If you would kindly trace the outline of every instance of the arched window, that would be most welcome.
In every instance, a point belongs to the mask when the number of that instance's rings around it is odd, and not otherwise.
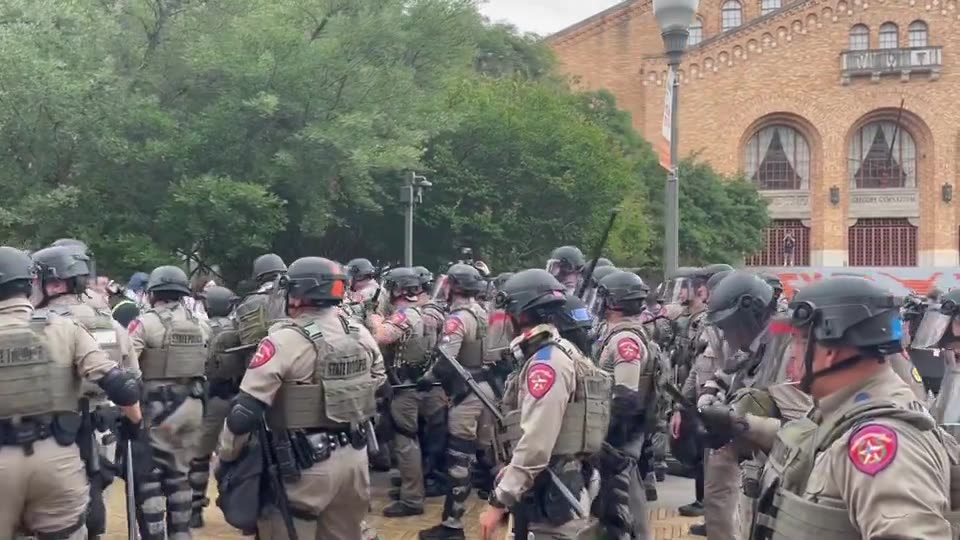
[[[909,47],[926,47],[928,44],[928,27],[926,23],[918,20],[911,23],[908,28],[909,40]]]
[[[689,35],[687,45],[690,47],[697,45],[703,40],[703,20],[699,17],[696,16],[689,29]]]
[[[771,12],[775,11],[781,7],[781,0],[761,0],[761,15],[766,15]]]
[[[870,48],[870,40],[869,29],[866,25],[858,24],[851,28],[849,35],[849,48],[852,50],[866,50]]]
[[[765,126],[756,132],[747,143],[745,151],[745,171],[748,177],[754,181],[760,190],[804,190],[809,188],[810,166],[810,152],[808,143],[802,134],[792,127],[780,124]]]
[[[893,49],[899,47],[899,38],[897,25],[891,22],[881,24],[879,34],[879,48],[884,49]]]
[[[738,27],[742,24],[742,4],[737,0],[728,0],[722,5],[721,12],[721,25],[723,32]]]
[[[850,143],[849,154],[849,168],[852,185],[856,188],[867,189],[890,188],[915,188],[917,184],[917,153],[914,139],[910,133],[894,122],[883,120],[869,123],[858,129]]]

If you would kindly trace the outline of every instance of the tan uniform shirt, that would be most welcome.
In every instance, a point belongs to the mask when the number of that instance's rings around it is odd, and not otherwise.
[[[163,302],[155,304],[152,308],[156,313],[148,312],[142,314],[130,324],[128,328],[133,348],[133,357],[138,360],[143,350],[147,348],[161,348],[166,330],[157,313],[167,311],[173,311],[175,319],[182,320],[188,317],[186,308],[180,302]],[[204,321],[196,319],[202,330],[205,340],[209,340],[210,334],[209,325]]]
[[[446,316],[441,338],[438,347],[451,358],[457,359],[461,348],[464,342],[472,340],[477,336],[479,323],[473,315],[464,311],[455,311],[466,306],[478,304],[475,299],[457,299],[450,305],[450,313]]]
[[[416,329],[421,327],[423,319],[419,309],[408,308],[405,306],[397,307],[389,318],[384,319],[376,317],[371,317],[371,332],[377,344],[381,346],[387,346],[398,342],[407,334]]]
[[[598,354],[598,361],[600,368],[614,375],[614,385],[623,385],[634,391],[639,391],[640,377],[646,367],[645,363],[651,360],[648,348],[638,334],[638,330],[642,333],[642,320],[638,316],[626,318],[615,323],[609,323],[599,341],[603,345]]]
[[[546,469],[552,454],[553,448],[561,429],[567,404],[572,401],[576,385],[576,362],[555,346],[550,345],[542,348],[525,364],[518,376],[522,435],[516,445],[510,463],[504,468],[500,482],[495,488],[497,500],[510,507],[532,486],[536,476]],[[573,345],[569,344],[567,349],[576,350]]]
[[[80,297],[82,302],[87,305],[96,309],[102,309],[109,310],[110,308],[108,297],[100,292],[96,290],[88,288]]]
[[[314,343],[296,329],[274,324],[266,338],[262,340],[240,384],[240,390],[267,405],[271,405],[278,390],[283,383],[312,383],[317,355]],[[315,322],[323,335],[346,335],[337,307],[313,309],[296,317],[293,322],[303,326]],[[360,343],[370,354],[372,375],[381,385],[386,379],[383,358],[376,341],[365,327],[358,326]],[[247,437],[239,437],[224,428],[221,438],[222,453],[228,461],[235,458]]]
[[[707,347],[702,354],[695,357],[689,373],[683,384],[681,391],[685,397],[695,402],[702,393],[705,384],[716,371],[717,352],[711,350],[708,354],[709,344],[704,333],[706,322],[706,310],[698,307],[698,310],[692,313],[687,328],[687,337],[690,349],[694,351],[699,350],[702,343],[706,342]]]
[[[950,461],[946,450],[933,431],[921,431],[907,423],[887,418],[873,418],[868,423],[855,426],[836,441],[824,452],[817,456],[803,496],[810,500],[827,499],[842,500],[849,511],[851,522],[865,539],[903,539],[947,540],[951,538],[950,526],[944,516],[950,509]],[[817,423],[822,425],[871,399],[891,401],[906,408],[917,409],[917,401],[911,389],[890,369],[885,369],[859,385],[839,391],[821,400],[816,414],[822,415]]]
[[[95,383],[101,379],[107,372],[118,367],[100,348],[94,337],[75,320],[51,314],[44,331],[51,356],[54,361],[73,364],[79,377]],[[0,301],[0,321],[29,320],[34,312],[32,305],[25,297]]]
[[[139,370],[139,364],[133,353],[133,349],[131,340],[126,328],[113,319],[108,308],[94,308],[88,303],[82,301],[79,297],[71,295],[62,295],[48,301],[47,306],[54,308],[61,307],[69,309],[70,313],[78,317],[92,317],[96,315],[96,311],[100,311],[111,319],[112,325],[116,334],[117,343],[120,353],[123,357],[125,364],[121,367],[134,370]]]

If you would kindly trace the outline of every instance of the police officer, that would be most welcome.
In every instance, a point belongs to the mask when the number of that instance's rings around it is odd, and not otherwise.
[[[493,390],[486,380],[484,345],[487,335],[488,315],[475,297],[486,288],[486,283],[476,268],[468,264],[458,263],[451,266],[434,295],[448,300],[449,310],[438,346],[438,361],[418,383],[422,391],[432,390],[432,381],[440,381],[453,401],[448,413],[447,472],[450,486],[445,501],[442,524],[419,532],[420,540],[463,539],[464,504],[470,493],[470,468],[476,457],[477,450],[489,443],[492,438],[492,418],[490,412],[485,409],[480,399],[469,390],[444,357],[456,359],[465,369],[470,370],[489,399],[494,400]]]
[[[82,251],[63,247],[51,247],[34,252],[32,256],[38,275],[37,308],[36,314],[45,316],[50,313],[76,320],[91,334],[105,353],[119,366],[137,371],[137,367],[132,360],[132,346],[125,328],[115,321],[108,310],[95,308],[81,299],[85,295],[87,281],[90,271],[86,254]],[[95,421],[97,449],[102,467],[97,471],[91,471],[91,505],[87,521],[88,531],[93,535],[105,534],[106,530],[106,512],[103,501],[109,498],[106,489],[112,478],[106,470],[116,455],[116,442],[112,431],[116,409],[98,385],[86,382],[82,386],[83,397],[87,400]]]
[[[287,267],[283,260],[277,254],[269,253],[260,256],[255,259],[253,265],[253,275],[257,288],[243,299],[235,308],[233,316],[237,324],[241,345],[245,346],[247,351],[252,351],[266,334],[271,323],[282,316],[283,302],[273,294],[279,278],[287,273]]]
[[[609,538],[646,540],[650,538],[643,477],[652,471],[652,464],[642,456],[646,436],[655,429],[658,400],[656,379],[661,369],[658,358],[650,350],[649,341],[640,318],[649,289],[640,277],[630,272],[617,271],[604,278],[599,284],[598,299],[602,302],[601,313],[606,322],[604,334],[599,337],[597,359],[599,367],[613,376],[614,390],[611,411],[611,425],[607,440],[598,460],[602,481],[600,496],[594,502],[595,511],[607,529]]]
[[[215,450],[231,401],[239,391],[239,385],[246,368],[246,357],[238,350],[229,351],[241,346],[235,320],[229,317],[239,299],[233,291],[225,287],[215,286],[206,290],[203,295],[203,304],[209,318],[207,322],[210,332],[206,355],[207,399],[199,442],[195,456],[190,464],[189,480],[193,493],[193,506],[190,524],[191,528],[203,528],[203,509],[210,503],[206,496],[209,477],[211,456]]]
[[[446,484],[445,465],[446,440],[448,431],[446,409],[441,414],[427,422],[421,440],[421,450],[424,460],[425,495],[429,497],[439,496],[447,492]],[[437,343],[440,339],[447,312],[446,301],[438,298],[434,298],[433,292],[434,286],[434,275],[424,267],[414,267],[420,278],[422,290],[419,301],[420,310],[423,319],[425,335],[431,336],[433,343]]]
[[[374,338],[383,351],[390,381],[395,384],[413,384],[429,370],[433,350],[437,342],[437,335],[426,330],[423,315],[419,306],[422,295],[421,277],[410,268],[396,268],[391,271],[389,294],[394,313],[385,320],[375,313],[368,318]],[[423,417],[426,423],[434,425],[433,431],[443,424],[446,402],[442,388],[436,387],[421,393],[414,388],[396,391],[391,401],[389,413],[393,421],[394,435],[393,448],[401,478],[399,500],[384,509],[385,517],[402,517],[422,514],[424,501],[424,478],[419,440],[419,417]]]
[[[369,259],[361,258],[357,258],[348,262],[347,267],[350,279],[350,288],[355,297],[355,301],[362,303],[371,300],[380,286],[375,279],[377,271]]]
[[[339,264],[321,257],[304,257],[290,265],[286,290],[288,319],[273,324],[268,335],[260,344],[244,376],[221,437],[221,459],[229,462],[237,459],[251,435],[257,431],[265,412],[273,444],[288,443],[309,451],[297,453],[294,462],[281,464],[281,474],[290,479],[285,485],[297,534],[301,539],[342,540],[362,538],[362,522],[369,505],[369,476],[365,426],[374,413],[376,389],[386,381],[382,356],[368,329],[350,321],[337,307],[343,300],[347,287],[347,276]],[[267,540],[288,539],[282,515],[274,508],[262,515],[258,527],[259,537]]]
[[[168,538],[172,540],[189,539],[192,504],[192,492],[188,479],[190,460],[194,457],[203,418],[204,378],[208,327],[180,302],[190,291],[188,278],[182,269],[172,266],[161,266],[151,272],[147,288],[151,306],[127,328],[133,341],[134,355],[138,358],[143,378],[149,441],[153,451],[153,470],[136,482],[138,506],[143,518],[142,536],[147,540]]]
[[[546,266],[547,271],[563,284],[567,293],[574,293],[579,285],[582,277],[581,273],[584,267],[585,263],[584,255],[580,249],[574,246],[561,246],[552,251]]]
[[[827,540],[853,538],[899,538],[950,539],[953,535],[947,515],[959,502],[951,498],[959,453],[956,441],[943,432],[884,358],[900,350],[902,326],[899,316],[899,299],[866,279],[835,276],[801,289],[790,304],[794,332],[793,359],[799,362],[800,387],[818,403],[807,415],[784,425],[779,431],[758,429],[744,417],[715,407],[705,414],[710,432],[749,438],[770,455],[761,480],[757,517],[750,539],[778,538]]]
[[[773,301],[776,306],[776,311],[781,313],[786,312],[789,301],[784,295],[784,288],[781,280],[778,275],[764,272],[759,275],[773,290]]]
[[[4,360],[0,365],[0,482],[5,490],[0,502],[0,538],[14,538],[17,533],[46,538],[84,540],[88,537],[85,522],[89,491],[85,467],[77,447],[80,423],[76,413],[83,380],[98,385],[109,399],[120,406],[126,420],[124,431],[127,437],[135,438],[141,422],[139,385],[134,373],[122,369],[101,350],[93,336],[74,318],[61,316],[52,311],[36,314],[30,301],[33,284],[33,264],[27,253],[7,246],[0,247],[0,355]]]
[[[61,247],[71,252],[81,255],[87,259],[87,265],[90,271],[84,283],[84,292],[81,296],[82,301],[87,304],[96,309],[110,309],[109,298],[103,293],[93,288],[94,283],[96,279],[96,269],[92,254],[86,243],[80,240],[69,238],[63,238],[55,241],[51,244],[51,247]]]
[[[501,473],[489,506],[480,518],[483,538],[487,539],[509,509],[515,516],[514,538],[526,538],[529,533],[538,538],[593,539],[598,532],[596,522],[588,517],[579,518],[549,478],[548,468],[560,479],[574,497],[582,501],[590,499],[586,494],[595,477],[584,458],[595,453],[603,446],[609,418],[611,379],[567,341],[560,337],[557,328],[549,322],[564,305],[564,287],[544,270],[532,269],[517,273],[503,286],[499,304],[509,314],[520,334],[513,342],[514,354],[524,362],[508,383],[503,402],[506,418],[507,444],[513,448],[513,455]]]

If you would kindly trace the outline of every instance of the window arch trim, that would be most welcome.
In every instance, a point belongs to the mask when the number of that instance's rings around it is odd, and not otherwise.
[[[694,19],[689,29],[689,33],[687,45],[689,47],[697,46],[704,38],[704,31],[703,18],[699,15],[694,17]]]
[[[742,26],[743,22],[743,4],[738,0],[726,0],[721,7],[721,31],[727,31]]]
[[[789,123],[772,121],[761,125],[748,137],[743,151],[744,169],[746,175],[761,191],[809,191],[810,185],[812,160],[810,143],[805,134]]]
[[[894,49],[899,48],[899,28],[897,24],[890,21],[888,21],[881,24],[879,28],[878,43],[878,47],[881,49]]]
[[[852,26],[849,31],[848,36],[848,45],[851,50],[866,50],[870,49],[870,28],[866,25],[861,23]]]
[[[917,19],[910,23],[908,27],[908,47],[927,47],[929,43],[929,26],[925,21]]]

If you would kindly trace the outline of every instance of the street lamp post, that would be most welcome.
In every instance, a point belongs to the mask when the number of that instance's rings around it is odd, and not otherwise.
[[[410,172],[405,178],[404,184],[401,189],[401,202],[407,203],[405,215],[404,240],[404,265],[408,267],[413,267],[413,234],[414,212],[416,205],[422,203],[423,193],[424,189],[432,186],[432,183],[427,180],[425,176],[418,175],[414,172]]]
[[[667,90],[671,92],[670,112],[670,169],[667,176],[665,194],[665,220],[664,263],[667,278],[679,267],[679,206],[678,133],[679,129],[678,102],[679,85],[678,70],[689,35],[689,28],[698,6],[698,0],[653,0],[653,12],[660,28],[667,56],[671,83]]]

